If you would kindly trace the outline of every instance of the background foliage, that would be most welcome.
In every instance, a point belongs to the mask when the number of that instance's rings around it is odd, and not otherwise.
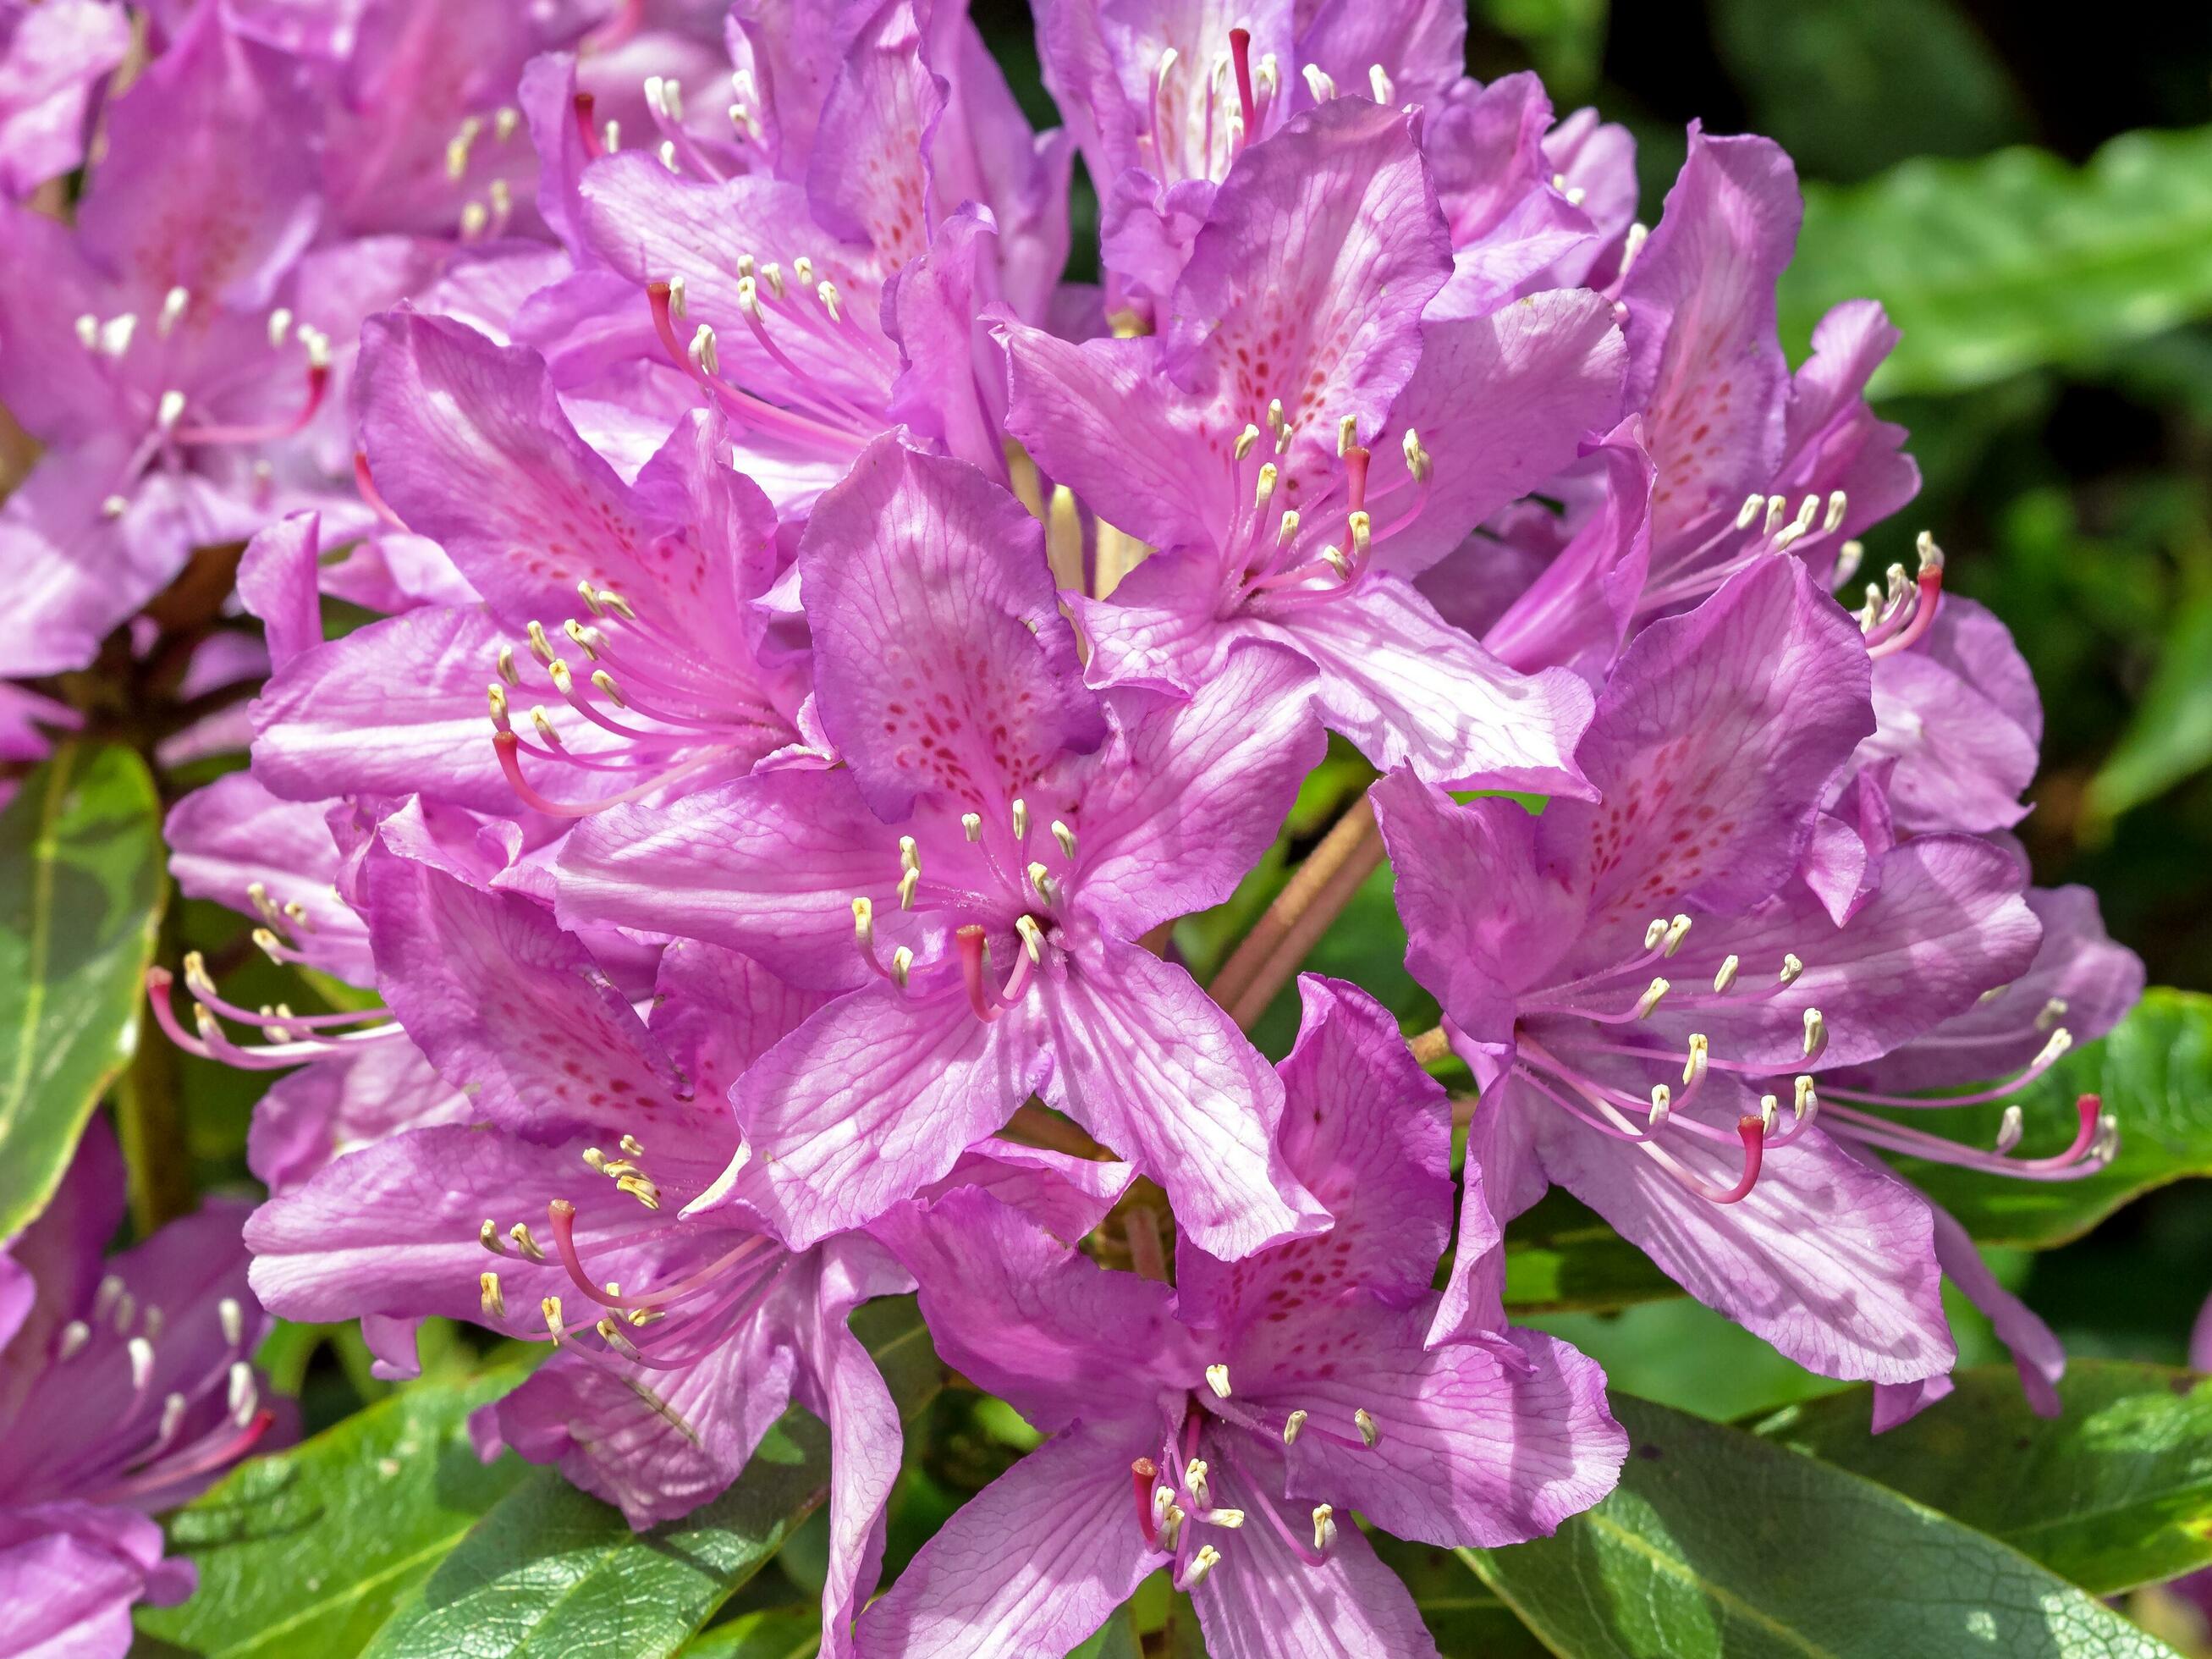
[[[1905,337],[1876,386],[1883,414],[1910,424],[1927,485],[1915,507],[1869,539],[1877,567],[1928,526],[1951,550],[1953,579],[2009,624],[2043,687],[2049,729],[2024,839],[2040,881],[2095,885],[2111,926],[2166,988],[2113,1040],[2072,1057],[2028,1103],[2063,1115],[2075,1089],[2103,1087],[2128,1133],[2122,1159],[2093,1182],[2015,1193],[1953,1182],[1942,1194],[2076,1356],[2060,1422],[2033,1419],[2003,1364],[1961,1372],[1959,1400],[1885,1438],[1867,1436],[1867,1395],[1810,1376],[1693,1304],[1572,1203],[1555,1196],[1515,1228],[1508,1281],[1516,1313],[1567,1334],[1607,1365],[1636,1444],[1620,1492],[1547,1542],[1497,1553],[1391,1548],[1449,1654],[1870,1653],[2142,1654],[2212,1650],[2195,1613],[2148,1586],[2212,1559],[2212,1387],[2175,1368],[2211,1281],[2212,961],[2212,9],[2114,6],[2060,18],[1996,0],[1476,0],[1468,54],[1478,76],[1539,68],[1562,112],[1592,100],[1638,134],[1648,222],[1681,160],[1683,123],[1771,133],[1794,152],[1808,186],[1806,234],[1782,295],[1785,343],[1797,353],[1825,306],[1861,294],[1883,300]],[[244,1468],[171,1523],[173,1545],[201,1562],[201,1596],[141,1619],[144,1652],[234,1656],[453,1653],[582,1653],[796,1659],[812,1651],[823,1542],[822,1431],[795,1412],[726,1498],[643,1539],[544,1471],[476,1462],[463,1423],[527,1358],[434,1327],[421,1383],[380,1383],[349,1329],[281,1327],[262,1359],[301,1406],[304,1443]],[[246,1117],[262,1083],[139,1040],[135,982],[147,960],[203,947],[258,1001],[234,917],[163,898],[150,861],[159,803],[143,760],[161,735],[122,724],[26,783],[0,828],[0,1232],[41,1203],[84,1116],[106,1092],[127,1134],[188,1149],[181,1161],[131,1147],[140,1218],[175,1208],[185,1176],[201,1192],[242,1182]],[[1010,1409],[942,1373],[908,1304],[862,1316],[908,1419],[912,1455],[892,1511],[889,1571],[1036,1437]],[[1386,872],[1378,872],[1311,961],[1374,988],[1413,1026],[1434,1012],[1403,974]],[[1366,777],[1334,757],[1310,784],[1278,858],[1224,912],[1184,923],[1177,942],[1203,971]],[[1194,1624],[1158,1580],[1082,1650],[1087,1659],[1199,1652]],[[1022,6],[977,0],[976,15],[1036,120],[1050,121]],[[1964,1306],[1956,1310],[1969,1360],[2002,1355]],[[1295,1018],[1278,1006],[1256,1035],[1279,1054]],[[171,769],[157,786],[171,799],[205,775]],[[308,1005],[294,978],[268,993]],[[1886,1593],[1908,1571],[1923,1595]]]

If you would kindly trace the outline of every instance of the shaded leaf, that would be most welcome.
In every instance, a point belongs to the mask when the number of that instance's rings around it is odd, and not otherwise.
[[[2212,1565],[2212,1381],[2172,1368],[2095,1360],[2073,1362],[2061,1386],[2063,1415],[2045,1420],[2030,1412],[2012,1366],[1989,1366],[1957,1373],[1955,1393],[1905,1424],[1877,1437],[1868,1433],[1869,1391],[1863,1387],[1782,1411],[1759,1425],[1756,1432],[1858,1473],[1997,1537],[2094,1594],[2109,1595]]]
[[[481,1520],[419,1587],[365,1651],[377,1659],[427,1659],[464,1652],[477,1659],[599,1653],[631,1659],[674,1654],[765,1563],[828,1496],[829,1432],[813,1415],[794,1407],[764,1439],[744,1472],[726,1493],[678,1521],[635,1534],[617,1510],[574,1489],[551,1469],[536,1470]],[[853,1322],[874,1352],[903,1414],[910,1419],[936,1393],[943,1377],[910,1297],[865,1307]]]
[[[1428,1544],[1403,1541],[1377,1532],[1368,1536],[1377,1554],[1404,1579],[1441,1651],[1447,1655],[1482,1656],[1482,1659],[1541,1659],[1549,1652],[1504,1602],[1476,1577],[1464,1552]]]
[[[1681,1297],[1684,1292],[1637,1248],[1562,1189],[1555,1189],[1505,1227],[1505,1304],[1515,1316],[1569,1311],[1604,1311],[1650,1301]]]
[[[46,1205],[65,1171],[85,1121],[136,1046],[144,973],[153,953],[164,886],[158,798],[144,763],[128,749],[65,743],[24,779],[0,819],[0,1238],[18,1232]]]
[[[822,1618],[818,1606],[799,1606],[747,1613],[699,1634],[680,1650],[683,1659],[811,1659],[819,1650]]]
[[[1841,300],[1868,295],[1882,301],[1905,337],[1874,383],[1877,393],[1959,391],[2045,364],[2078,362],[2212,312],[2212,127],[2181,131],[2136,131],[2112,139],[2079,170],[2045,151],[2017,147],[1972,161],[1911,160],[1864,185],[1842,189],[1808,186],[1804,235],[1781,286],[1784,340],[1794,350],[1804,346],[1820,314]]]
[[[468,1413],[514,1385],[520,1372],[507,1370],[462,1383],[425,1379],[361,1412],[296,1448],[244,1464],[168,1522],[169,1547],[197,1565],[199,1589],[179,1607],[137,1609],[139,1629],[180,1650],[214,1659],[282,1659],[303,1653],[333,1659],[358,1653],[398,1605],[492,1505],[533,1470],[512,1455],[489,1468],[480,1462],[465,1431]]]
[[[1553,1537],[1501,1550],[1468,1552],[1478,1573],[1553,1650],[1586,1659],[1837,1656],[1838,1659],[1984,1654],[2013,1659],[2172,1659],[2172,1650],[2012,1548],[1875,1483],[1758,1437],[1618,1394],[1612,1406],[1632,1439],[1620,1488],[1596,1508],[1564,1523]]]
[[[1914,1158],[1897,1159],[1899,1168],[1984,1242],[2043,1249],[2072,1240],[2136,1196],[2185,1176],[2212,1174],[2212,996],[2154,987],[2133,1012],[2105,1038],[2072,1051],[2028,1088],[2008,1098],[2022,1108],[2023,1157],[2061,1151],[2076,1133],[2076,1097],[2097,1092],[2120,1124],[2119,1152],[2099,1173],[2069,1182],[2009,1180]],[[1911,1115],[1912,1126],[1985,1149],[1994,1144],[2005,1102]]]
[[[2084,810],[2092,818],[2107,822],[2153,798],[2212,762],[2212,595],[2186,603],[2174,617],[2154,672],[2119,738],[2091,782]]]

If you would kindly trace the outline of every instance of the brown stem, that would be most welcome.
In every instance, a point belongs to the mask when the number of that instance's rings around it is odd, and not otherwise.
[[[1348,902],[1358,886],[1382,863],[1384,851],[1370,800],[1364,793],[1321,841],[1213,979],[1208,991],[1241,1027],[1248,1030],[1259,1019],[1275,994],[1295,973],[1309,950]]]

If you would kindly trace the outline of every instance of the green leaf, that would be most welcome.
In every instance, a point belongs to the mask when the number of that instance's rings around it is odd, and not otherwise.
[[[1542,1659],[1549,1652],[1504,1602],[1474,1574],[1465,1552],[1431,1545],[1401,1540],[1380,1533],[1370,1533],[1367,1539],[1382,1559],[1396,1571],[1409,1589],[1429,1630],[1444,1655],[1481,1656],[1481,1659]]]
[[[1600,1218],[1560,1189],[1556,1188],[1505,1228],[1505,1304],[1516,1316],[1573,1311],[1603,1311],[1684,1295],[1678,1285]]]
[[[135,1048],[144,975],[154,948],[164,884],[158,798],[144,763],[128,749],[65,743],[24,779],[0,820],[0,1238],[15,1234],[46,1206],[64,1172],[87,1119]]]
[[[1878,1481],[2003,1540],[2087,1590],[2103,1596],[2212,1565],[2212,1382],[2177,1369],[2118,1362],[2075,1360],[2061,1386],[2063,1415],[2048,1420],[2032,1413],[2010,1364],[1957,1372],[1955,1392],[1908,1422],[1876,1437],[1869,1431],[1869,1395],[1864,1387],[1784,1410],[1758,1425],[1757,1432]]]
[[[1142,1650],[1137,1634],[1130,1605],[1125,1604],[1110,1615],[1105,1624],[1069,1654],[1066,1659],[1142,1659]]]
[[[811,1659],[819,1650],[822,1616],[818,1606],[802,1605],[747,1613],[701,1633],[679,1650],[683,1659]]]
[[[2009,1098],[2021,1106],[2024,1130],[2021,1156],[2056,1152],[2072,1141],[2078,1123],[2075,1103],[2080,1093],[2096,1092],[2120,1124],[2119,1152],[2109,1166],[2094,1175],[2065,1182],[2006,1179],[1953,1165],[1912,1158],[1897,1159],[1899,1168],[1984,1243],[2045,1249],[2075,1238],[2136,1196],[2185,1176],[2212,1174],[2212,996],[2155,987],[2108,1036],[2071,1052],[2031,1086]],[[1980,1148],[1993,1146],[2006,1102],[1911,1114],[1911,1125]]]
[[[2091,819],[2105,824],[2212,763],[2212,594],[2191,600],[2174,616],[2155,671],[2118,740],[2090,784],[2083,809]]]
[[[1875,394],[1958,392],[2042,365],[2094,361],[2101,352],[2212,313],[2212,128],[2126,133],[2111,141],[2079,170],[2041,150],[2014,147],[1972,161],[1911,160],[1867,184],[1841,190],[1808,185],[1803,236],[1781,287],[1784,341],[1794,349],[1803,345],[1821,313],[1844,298],[1880,299],[1905,337],[1874,382]]]
[[[1987,1655],[1997,1659],[2173,1659],[2172,1650],[2010,1547],[1873,1482],[1748,1434],[1615,1393],[1612,1406],[1632,1440],[1619,1489],[1597,1507],[1565,1522],[1553,1537],[1505,1549],[1468,1553],[1479,1574],[1551,1649],[1581,1659],[1685,1659],[1826,1656],[1844,1659]]]
[[[137,1610],[142,1632],[206,1659],[284,1659],[304,1653],[334,1659],[358,1653],[400,1601],[485,1512],[532,1470],[511,1455],[488,1468],[477,1457],[465,1431],[468,1413],[513,1386],[518,1374],[511,1369],[461,1383],[425,1379],[343,1420],[328,1431],[289,1450],[246,1463],[168,1522],[169,1547],[197,1564],[198,1590],[180,1607]]]
[[[634,1659],[674,1654],[763,1565],[828,1495],[829,1436],[819,1420],[795,1407],[764,1439],[745,1471],[725,1494],[683,1518],[643,1534],[634,1534],[618,1510],[571,1487],[554,1470],[537,1470],[483,1518],[420,1586],[365,1650],[374,1659],[440,1659],[463,1651],[474,1659],[503,1659],[599,1653]],[[910,1297],[863,1308],[853,1323],[873,1351],[904,1416],[911,1419],[941,1387],[942,1374]]]

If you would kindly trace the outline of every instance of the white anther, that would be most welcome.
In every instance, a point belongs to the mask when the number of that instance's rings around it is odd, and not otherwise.
[[[128,511],[129,501],[120,495],[110,495],[102,499],[100,510],[103,516],[111,520],[120,518]]]
[[[614,154],[621,149],[621,127],[618,120],[611,118],[604,124],[602,131],[602,148],[608,154]]]
[[[1296,538],[1301,521],[1300,514],[1296,508],[1285,509],[1279,521],[1276,543],[1279,549],[1288,546]]]
[[[1346,516],[1354,552],[1364,556],[1371,543],[1371,517],[1364,509],[1352,511]]]
[[[1340,458],[1345,458],[1358,443],[1356,416],[1346,415],[1340,417],[1338,423],[1337,452]]]
[[[1640,1019],[1648,1017],[1671,988],[1670,982],[1663,977],[1655,976],[1636,1005],[1633,1018]]]
[[[1809,1075],[1799,1074],[1793,1080],[1793,1117],[1801,1123],[1817,1117],[1820,1103],[1814,1079]]]
[[[1333,1507],[1326,1504],[1315,1505],[1311,1512],[1314,1547],[1316,1553],[1325,1553],[1332,1547],[1337,1534],[1337,1528],[1333,1518]]]
[[[1172,1490],[1166,1486],[1156,1485],[1152,1489],[1152,1516],[1156,1527],[1164,1523],[1169,1510],[1174,1507],[1174,1497]]]
[[[842,322],[838,292],[833,282],[824,279],[816,285],[817,296],[833,322]]]
[[[1995,1142],[1995,1151],[1999,1156],[2007,1155],[2015,1149],[2022,1139],[2024,1129],[2021,1109],[2016,1103],[2005,1107]]]
[[[1270,100],[1279,89],[1280,75],[1279,60],[1275,53],[1265,52],[1254,70],[1254,78],[1258,95]]]
[[[663,139],[658,146],[656,153],[665,169],[672,174],[678,173],[680,170],[678,161],[677,149],[673,139]]]
[[[59,1337],[56,1359],[61,1363],[70,1359],[86,1346],[91,1336],[91,1327],[84,1320],[71,1320],[64,1327]]]
[[[891,972],[894,981],[902,990],[907,987],[914,957],[913,950],[902,945],[893,951],[891,964]]]
[[[1180,52],[1176,47],[1170,46],[1164,50],[1158,58],[1156,67],[1156,78],[1162,84],[1179,61]]]
[[[1188,1462],[1184,1473],[1183,1487],[1200,1507],[1206,1507],[1210,1502],[1210,1491],[1208,1484],[1208,1465],[1203,1459],[1193,1458]]]
[[[510,724],[509,705],[505,688],[498,683],[492,683],[486,687],[490,717],[495,727],[501,731],[508,730]]]
[[[1158,1547],[1164,1552],[1171,1553],[1175,1551],[1182,1528],[1187,1518],[1186,1511],[1170,1498],[1158,1521]]]
[[[590,678],[592,684],[618,708],[624,708],[628,707],[627,702],[617,684],[608,672],[603,668],[593,671]]]
[[[1018,839],[1026,838],[1030,820],[1029,811],[1024,799],[1017,797],[1011,804],[1011,817],[1014,835]]]
[[[135,313],[125,313],[107,320],[100,328],[99,333],[99,349],[104,355],[118,359],[126,354],[133,340],[137,322]]]
[[[1940,574],[1945,567],[1945,556],[1929,532],[1923,530],[1918,533],[1915,543],[1921,574]]]
[[[1370,65],[1369,75],[1370,89],[1377,104],[1389,105],[1395,99],[1395,88],[1390,77],[1380,63]]]
[[[1793,953],[1785,953],[1778,977],[1779,983],[1785,987],[1796,981],[1804,971],[1804,963]]]
[[[1669,958],[1675,955],[1692,924],[1692,917],[1679,914],[1673,917],[1668,925],[1665,935],[1664,955]]]
[[[1302,64],[1302,72],[1312,97],[1316,103],[1324,103],[1332,100],[1336,95],[1336,89],[1332,77],[1311,64]]]
[[[685,319],[688,310],[688,286],[685,279],[680,273],[670,276],[667,283],[669,308],[672,318],[678,319]]]
[[[1025,872],[1041,899],[1049,906],[1057,906],[1059,900],[1057,884],[1052,878],[1046,866],[1041,862],[1032,861],[1027,866]]]
[[[1766,500],[1762,533],[1771,536],[1783,523],[1787,510],[1786,498],[1779,495],[1771,495]]]
[[[1276,487],[1279,474],[1275,464],[1271,461],[1263,464],[1258,473],[1255,487],[1255,514],[1265,512]]]
[[[1760,1096],[1759,1105],[1759,1114],[1763,1133],[1771,1133],[1778,1115],[1778,1097],[1771,1093]]]
[[[91,1318],[95,1323],[104,1321],[125,1291],[124,1283],[118,1276],[109,1273],[103,1276],[97,1286],[91,1311]]]
[[[82,313],[74,319],[74,330],[81,346],[87,351],[95,350],[100,344],[100,331],[99,319],[91,313]]]
[[[281,348],[289,337],[294,321],[294,314],[289,307],[277,307],[270,313],[268,319],[268,342],[272,349]]]
[[[1848,584],[1856,574],[1863,560],[1864,550],[1863,542],[1853,539],[1844,542],[1838,549],[1837,565],[1832,579],[1832,586],[1839,588]]]
[[[472,200],[465,204],[459,219],[459,230],[462,240],[467,240],[479,238],[485,233],[489,222],[489,211],[483,203]]]
[[[2101,1164],[2108,1162],[2118,1154],[2120,1142],[2120,1127],[2117,1117],[2108,1114],[2100,1118],[2098,1130],[2087,1155],[2088,1158]]]
[[[1303,1409],[1294,1409],[1288,1414],[1282,1431],[1282,1437],[1285,1446],[1295,1444],[1308,1418],[1308,1413]]]
[[[864,952],[872,952],[874,946],[872,901],[865,896],[855,896],[851,902],[857,943]]]
[[[2053,995],[2048,998],[2036,1016],[2034,1023],[2037,1031],[2048,1031],[2053,1029],[2067,1012],[2069,1006],[2067,1000],[2061,996]]]
[[[1626,236],[1620,267],[1620,274],[1625,275],[1644,247],[1650,235],[1650,228],[1639,221],[1631,224]]]
[[[1803,1054],[1808,1060],[1825,1048],[1826,1036],[1823,1018],[1819,1008],[1808,1007],[1803,1011]]]
[[[446,171],[449,180],[457,182],[465,176],[473,144],[483,127],[481,118],[472,115],[466,118],[446,147]]]
[[[809,256],[802,254],[793,258],[792,269],[793,276],[801,287],[812,287],[816,282],[814,264]]]
[[[757,85],[749,69],[739,67],[733,70],[731,77],[732,88],[736,95],[749,101],[757,101]]]
[[[600,648],[605,643],[605,638],[598,631],[572,617],[563,620],[562,631],[587,657],[595,659],[599,657]]]
[[[234,1297],[225,1297],[218,1304],[219,1321],[226,1345],[235,1346],[243,1340],[244,1317],[242,1306]]]
[[[786,287],[783,270],[781,263],[771,261],[761,267],[760,279],[768,288],[772,296],[780,301],[785,297]]]
[[[1664,1127],[1670,1115],[1673,1092],[1666,1084],[1656,1084],[1651,1087],[1648,1126],[1655,1133]]]
[[[1647,951],[1656,949],[1668,933],[1668,918],[1654,918],[1648,925],[1644,939],[1644,947]]]
[[[164,1445],[173,1438],[180,1425],[189,1404],[186,1395],[179,1392],[172,1392],[165,1397],[157,1430],[156,1445]]]
[[[1321,556],[1338,575],[1348,580],[1352,574],[1351,563],[1340,549],[1334,544],[1327,544],[1322,550]]]
[[[170,389],[161,394],[157,408],[156,420],[158,428],[164,433],[173,430],[183,415],[185,405],[185,396],[180,390]]]
[[[898,881],[896,890],[902,911],[912,910],[921,872],[917,869],[908,869],[902,872]]]
[[[1176,1588],[1186,1592],[1199,1587],[1221,1559],[1218,1551],[1208,1543],[1200,1547],[1176,1582]]]
[[[702,323],[698,325],[688,350],[690,361],[706,376],[714,377],[719,374],[719,358],[715,332],[710,325]]]
[[[1901,599],[1911,585],[1902,563],[1893,563],[1887,567],[1885,574],[1887,586],[1886,604],[1893,606]]]
[[[1205,1375],[1207,1384],[1218,1398],[1225,1400],[1231,1397],[1230,1370],[1225,1364],[1217,1363],[1206,1367]]]
[[[495,1256],[504,1257],[507,1253],[505,1244],[495,1221],[488,1217],[480,1224],[478,1234],[479,1243],[483,1249]]]
[[[965,839],[971,843],[979,840],[982,826],[982,821],[980,814],[971,811],[963,814],[960,820]]]
[[[1408,470],[1416,483],[1425,483],[1430,475],[1431,467],[1431,457],[1421,444],[1416,429],[1408,427],[1401,441],[1401,447]]]
[[[520,1255],[532,1262],[542,1263],[546,1260],[545,1254],[532,1235],[526,1224],[520,1221],[509,1227],[508,1236]]]
[[[155,1356],[152,1343],[142,1336],[130,1338],[126,1349],[133,1392],[143,1392],[150,1380]]]
[[[1820,526],[1824,533],[1833,533],[1844,521],[1848,510],[1848,495],[1844,489],[1838,489],[1831,492],[1827,498],[1825,515]]]
[[[1376,1419],[1365,1407],[1355,1409],[1354,1422],[1364,1444],[1370,1449],[1378,1443],[1379,1431]]]
[[[1765,508],[1765,495],[1760,492],[1753,491],[1746,498],[1736,516],[1735,527],[1739,531],[1748,528]]]
[[[503,106],[495,112],[493,126],[494,136],[496,142],[505,143],[513,138],[521,124],[521,112],[514,106]]]
[[[1077,838],[1074,831],[1063,822],[1055,819],[1050,826],[1050,832],[1066,858],[1073,861],[1077,856]]]
[[[173,286],[166,292],[156,321],[157,336],[167,338],[185,314],[190,301],[190,290],[181,286]]]
[[[244,1360],[234,1361],[228,1373],[227,1405],[233,1421],[242,1428],[251,1420],[258,1403],[258,1391],[251,1365]]]
[[[480,1273],[480,1307],[488,1319],[503,1320],[507,1311],[500,1276],[497,1272],[487,1270]]]
[[[1016,919],[1015,927],[1032,963],[1041,964],[1044,941],[1042,929],[1033,918],[1024,915]]]
[[[2039,1070],[2053,1063],[2073,1047],[2073,1040],[2069,1030],[2063,1026],[2051,1032],[2042,1049],[2032,1063],[2031,1069]]]
[[[1706,1073],[1709,1062],[1709,1039],[1704,1033],[1693,1033],[1688,1037],[1686,1056],[1682,1075],[1682,1082],[1686,1089],[1696,1087]]]
[[[1245,1523],[1246,1515],[1244,1510],[1231,1507],[1217,1507],[1209,1510],[1200,1518],[1206,1523],[1216,1527],[1231,1529],[1240,1528]]]
[[[917,841],[910,835],[902,835],[898,842],[900,865],[902,870],[908,872],[919,872],[921,866]]]
[[[680,124],[684,118],[680,82],[676,77],[667,77],[663,80],[661,92],[661,109],[670,120]]]

